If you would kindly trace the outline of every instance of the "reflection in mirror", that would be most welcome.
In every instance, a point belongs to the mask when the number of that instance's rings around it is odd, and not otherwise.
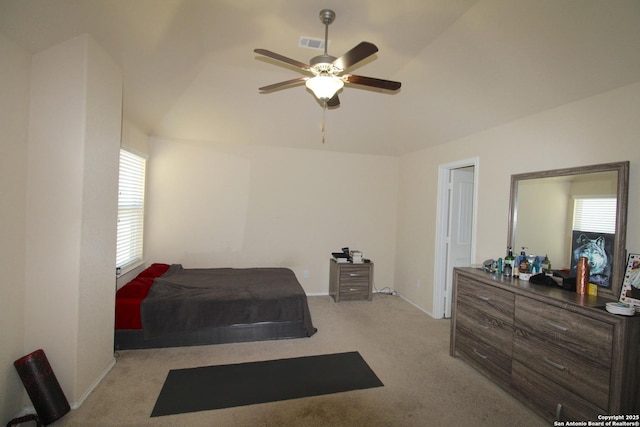
[[[518,207],[519,215],[514,236],[514,250],[520,251],[523,246],[527,248],[527,253],[542,256],[548,255],[554,269],[570,269],[572,263],[571,250],[575,200],[613,200],[613,215],[602,219],[612,221],[612,234],[615,234],[615,205],[617,189],[617,172],[606,172],[589,174],[524,180],[518,183]],[[597,232],[603,228],[584,227],[581,231]]]
[[[625,261],[626,213],[628,182],[628,161],[608,164],[513,175],[512,180],[508,243],[517,255],[524,246],[528,255],[536,255],[543,258],[547,255],[554,270],[572,270],[580,254],[580,247],[591,250],[592,272],[591,281],[599,285],[599,293],[618,299]]]

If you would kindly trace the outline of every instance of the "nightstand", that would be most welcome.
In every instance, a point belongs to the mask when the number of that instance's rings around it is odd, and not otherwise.
[[[329,292],[336,302],[343,300],[372,300],[373,274],[373,263],[339,263],[332,259],[330,261],[330,277]]]

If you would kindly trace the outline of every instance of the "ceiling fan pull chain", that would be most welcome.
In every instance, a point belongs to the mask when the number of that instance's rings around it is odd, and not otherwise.
[[[327,104],[328,103],[324,102],[323,110],[322,127],[322,132],[321,130],[322,138],[322,142],[324,145],[325,141],[325,122],[326,114]]]

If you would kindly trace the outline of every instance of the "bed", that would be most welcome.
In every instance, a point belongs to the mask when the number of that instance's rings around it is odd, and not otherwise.
[[[185,269],[179,264],[168,264],[154,263],[116,292],[115,323],[115,339],[114,346],[116,350],[185,346],[310,337],[316,332],[311,319],[305,293],[292,270],[285,268],[229,268]]]

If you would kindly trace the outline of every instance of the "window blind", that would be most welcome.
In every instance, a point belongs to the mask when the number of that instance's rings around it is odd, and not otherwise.
[[[576,197],[574,201],[573,230],[590,232],[615,234],[617,200],[615,197],[584,197],[586,198]]]
[[[116,268],[120,268],[143,261],[144,204],[146,164],[146,159],[124,150],[120,150],[118,209]]]

